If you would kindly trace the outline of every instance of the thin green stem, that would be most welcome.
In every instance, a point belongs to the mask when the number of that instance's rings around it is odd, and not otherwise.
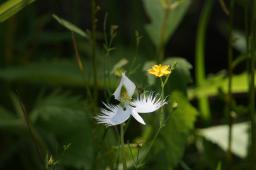
[[[152,140],[147,149],[144,155],[144,156],[140,162],[143,164],[143,163],[147,157],[149,153],[151,150],[151,149],[156,141],[157,138],[160,132],[163,127],[160,122],[160,125]]]
[[[256,3],[255,1],[251,1],[247,3],[246,12],[246,18],[247,24],[246,22],[247,48],[247,54],[249,58],[248,63],[248,76],[249,83],[248,81],[249,87],[249,96],[248,94],[249,100],[249,110],[251,122],[250,144],[249,153],[250,159],[249,157],[250,165],[250,169],[256,169],[256,163],[255,165],[256,157],[256,123],[255,102],[255,67],[256,47],[256,30],[255,32],[256,26]],[[249,12],[248,9],[252,9]]]
[[[232,137],[233,125],[232,106],[232,79],[233,71],[232,67],[233,57],[233,47],[232,49],[233,43],[233,38],[232,34],[233,28],[233,19],[234,11],[233,13],[234,5],[234,0],[231,0],[230,2],[229,29],[229,38],[228,57],[228,72],[227,70],[228,78],[228,91],[227,95],[226,112],[228,120],[228,141],[227,156],[228,166],[229,164],[229,169],[232,169],[232,150],[231,152],[232,144]]]
[[[97,104],[98,92],[98,87],[97,74],[97,70],[96,53],[96,26],[97,20],[96,15],[97,11],[96,7],[96,3],[95,1],[97,0],[91,0],[92,6],[91,20],[92,24],[91,41],[92,49],[91,53],[92,57],[93,75],[94,89],[94,98],[95,102],[93,103]]]
[[[121,148],[122,151],[120,152],[122,153],[121,156],[122,161],[123,165],[123,170],[127,170],[127,166],[125,156],[125,150],[124,146],[125,148],[124,141],[124,124],[121,124],[120,129],[120,138],[122,150]]]
[[[199,23],[197,31],[196,43],[195,60],[195,72],[196,82],[197,86],[200,86],[204,83],[205,79],[205,43],[206,45],[205,39],[206,31],[210,15],[213,6],[214,0],[208,0],[206,1],[200,16]],[[210,118],[210,114],[209,105],[207,97],[200,97],[199,100],[199,108],[203,118],[207,120],[211,119]]]
[[[39,135],[34,129],[32,125],[28,114],[26,110],[24,105],[23,104],[17,96],[14,95],[16,94],[11,94],[11,96],[17,108],[17,111],[20,112],[21,115],[23,115],[24,120],[28,130],[30,136],[37,152],[41,165],[40,164],[40,169],[42,169],[43,170],[45,166],[45,158],[44,160],[46,153],[45,155],[44,148],[45,148],[43,143]]]
[[[144,157],[141,162],[143,162],[146,158],[148,154],[153,146],[161,130],[165,125],[166,122],[165,121],[164,108],[162,107],[160,111],[159,127],[152,140],[148,148],[147,149],[145,154]],[[169,74],[165,79],[165,80],[164,82],[162,77],[160,77],[161,87],[161,99],[165,98],[164,97],[164,89],[166,84],[169,77]]]

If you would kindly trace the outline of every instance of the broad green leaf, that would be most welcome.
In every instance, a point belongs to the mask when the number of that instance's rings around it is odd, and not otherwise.
[[[60,24],[70,31],[75,33],[87,39],[89,39],[89,37],[84,31],[68,21],[64,19],[57,16],[57,15],[54,14],[52,15],[55,20]]]
[[[3,22],[9,18],[14,15],[28,5],[35,1],[36,0],[7,0],[7,1],[0,5],[0,23]]]
[[[232,136],[232,140],[231,149],[233,153],[240,157],[245,158],[247,154],[248,146],[249,142],[248,141],[248,134],[249,124],[247,123],[238,123],[233,125]],[[208,140],[214,143],[215,143],[224,150],[226,151],[228,147],[228,125],[219,125],[221,126],[216,126],[199,130],[199,134],[201,135]]]
[[[54,135],[58,141],[60,148],[63,148],[60,152],[58,158],[61,164],[64,165],[74,167],[78,169],[91,169],[92,155],[93,151],[91,133],[92,132],[90,127],[89,118],[91,114],[86,107],[83,100],[76,96],[72,96],[68,94],[61,94],[59,92],[44,98],[37,102],[37,103],[31,114],[32,114],[32,119],[35,123],[36,126],[42,134],[47,134],[46,141],[48,136]],[[63,145],[70,145],[69,149],[64,151]]]
[[[160,0],[143,0],[144,6],[149,17],[150,21],[151,22],[145,26],[146,30],[154,44],[157,46],[160,44],[161,30],[163,30],[163,26],[165,15],[165,10],[163,6],[162,5]],[[167,19],[164,37],[163,36],[164,44],[165,44],[173,33],[179,24],[188,8],[189,4],[190,4],[190,0],[170,0],[171,4],[177,3],[176,4],[178,5],[173,9],[171,9]]]
[[[191,88],[189,91],[189,98],[192,99],[196,97],[205,96],[213,96],[218,94],[220,88],[223,92],[227,92],[228,88],[228,79],[222,74],[218,74],[213,76],[212,76],[208,79],[205,82],[205,83],[200,86],[195,88]],[[233,75],[232,82],[232,92],[235,93],[243,93],[248,91],[248,77],[247,73],[241,73],[243,74]],[[256,74],[255,77],[256,79]],[[256,86],[256,81],[255,84]]]
[[[161,131],[160,135],[161,135],[160,141],[158,147],[159,153],[156,157],[161,156],[154,161],[158,162],[156,169],[158,169],[158,166],[162,166],[162,169],[173,169],[179,162],[182,157],[184,150],[186,146],[188,137],[191,131],[194,127],[194,123],[196,119],[197,113],[196,109],[190,104],[185,96],[179,92],[177,90],[171,94],[169,101],[169,117],[168,121],[165,126]],[[172,105],[175,101],[178,105],[174,110]]]
[[[92,74],[92,69],[90,65],[86,65],[84,73],[81,73],[78,67],[74,62],[68,61],[44,61],[42,62],[36,62],[21,66],[9,67],[4,69],[0,69],[0,78],[8,81],[17,82],[22,82],[38,84],[43,85],[54,85],[61,86],[59,85],[78,87],[85,87],[85,83],[88,86],[93,86],[92,76],[88,76]],[[117,80],[113,79],[115,77],[110,77],[112,80],[105,84],[106,79],[107,79],[104,75],[103,68],[99,66],[98,74],[99,84],[99,88],[107,87],[106,88],[114,87],[115,84],[117,84]]]

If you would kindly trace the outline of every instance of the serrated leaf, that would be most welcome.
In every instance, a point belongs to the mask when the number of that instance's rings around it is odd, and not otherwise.
[[[14,15],[28,5],[35,1],[36,0],[7,0],[7,1],[0,5],[0,22],[3,22],[9,18]]]
[[[248,146],[249,142],[248,141],[248,134],[249,124],[247,123],[238,123],[233,125],[232,136],[231,151],[235,154],[240,157],[245,158],[247,154]],[[201,135],[208,140],[212,142],[217,144],[219,146],[224,150],[227,151],[228,145],[228,125],[218,125],[220,126],[216,126],[199,130],[199,134]]]
[[[146,30],[154,44],[157,46],[160,44],[162,25],[163,25],[165,15],[165,11],[162,5],[160,0],[143,0],[144,6],[148,15],[150,19],[150,23],[145,26]],[[166,43],[179,24],[184,15],[187,10],[190,3],[190,0],[171,0],[171,3],[178,3],[178,6],[170,11],[167,21],[165,32],[164,43]]]
[[[77,26],[66,20],[57,16],[57,15],[54,14],[52,15],[55,20],[60,24],[70,31],[75,33],[87,39],[89,39],[89,36],[81,29],[77,27]]]

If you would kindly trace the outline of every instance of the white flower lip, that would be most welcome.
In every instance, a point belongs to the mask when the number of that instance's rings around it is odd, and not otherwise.
[[[120,101],[121,95],[121,90],[123,86],[125,87],[130,98],[131,97],[132,97],[135,91],[136,87],[134,83],[124,74],[126,73],[122,73],[122,76],[119,84],[117,88],[113,94],[115,98],[115,99]]]
[[[101,111],[100,115],[96,116],[96,121],[97,119],[98,123],[104,124],[107,126],[113,126],[124,123],[124,122],[132,116],[135,120],[144,125],[146,124],[143,119],[139,114],[140,113],[151,113],[157,110],[168,102],[165,101],[165,99],[161,99],[159,95],[151,92],[152,93],[146,93],[142,94],[134,100],[133,99],[130,103],[126,103],[124,106],[118,105],[112,105],[104,103],[105,108],[102,108]],[[122,86],[124,86],[127,90],[128,94],[131,98],[134,93],[136,87],[134,83],[126,77],[124,73],[123,74],[121,80],[118,86],[118,87],[114,93],[115,99],[120,100],[120,95]]]
[[[157,110],[164,105],[168,103],[166,101],[161,99],[157,94],[155,96],[152,92],[148,94],[150,95],[145,94],[145,93],[140,95],[138,98],[131,102],[131,105],[135,107],[137,112],[140,113],[149,113],[153,112]]]

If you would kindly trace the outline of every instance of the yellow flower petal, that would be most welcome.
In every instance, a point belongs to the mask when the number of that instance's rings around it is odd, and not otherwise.
[[[152,66],[152,68],[148,70],[148,73],[153,75],[157,77],[160,77],[169,75],[171,72],[170,66],[168,65],[164,65],[158,64],[160,65],[156,65]]]

